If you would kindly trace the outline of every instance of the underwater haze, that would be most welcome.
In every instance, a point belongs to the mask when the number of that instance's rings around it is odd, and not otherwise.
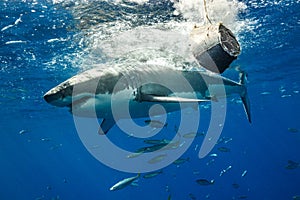
[[[221,135],[211,152],[203,158],[198,158],[198,153],[210,123],[210,103],[200,104],[200,121],[196,136],[188,133],[181,136],[194,139],[180,159],[161,169],[156,174],[142,173],[138,175],[117,170],[97,160],[84,145],[77,131],[72,115],[67,108],[52,107],[43,99],[43,95],[49,90],[70,77],[101,64],[116,62],[121,63],[129,60],[144,59],[169,65],[181,64],[174,55],[167,55],[153,49],[164,49],[184,55],[179,46],[185,42],[181,36],[187,36],[195,24],[204,25],[203,1],[197,0],[73,0],[0,0],[0,126],[1,130],[0,151],[0,199],[57,200],[95,199],[112,200],[116,199],[171,200],[207,199],[216,200],[244,199],[265,200],[278,199],[287,200],[300,199],[300,65],[298,61],[300,53],[300,0],[207,0],[208,15],[213,23],[222,22],[236,35],[242,50],[241,54],[222,75],[238,82],[239,71],[245,71],[248,75],[247,87],[251,104],[252,123],[248,122],[240,98],[235,96],[227,98],[225,123],[218,125],[223,127]],[[145,147],[147,138],[138,139],[125,134],[115,125],[107,135],[116,145],[133,152],[140,148]],[[180,120],[180,112],[170,113],[166,124],[161,125],[157,120],[156,126],[160,126],[162,132],[150,139],[163,141],[173,137]],[[119,190],[110,190],[111,187],[121,180],[136,176],[138,180]],[[137,119],[137,124],[146,125],[149,119]],[[157,163],[166,158],[162,156],[147,163]],[[113,158],[109,148],[102,152]],[[181,143],[175,148],[182,148],[185,144]]]

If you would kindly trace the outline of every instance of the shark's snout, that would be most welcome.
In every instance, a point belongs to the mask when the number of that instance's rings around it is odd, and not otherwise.
[[[72,96],[71,98],[72,93],[68,92],[66,91],[68,90],[61,90],[60,88],[56,87],[47,92],[44,96],[45,101],[50,104],[55,106],[62,107],[68,106],[71,105],[72,101]]]

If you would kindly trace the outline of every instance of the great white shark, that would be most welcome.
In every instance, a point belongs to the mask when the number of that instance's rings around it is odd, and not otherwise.
[[[241,73],[239,82],[234,81],[212,72],[201,70],[189,70],[172,67],[157,65],[133,65],[123,66],[116,64],[112,66],[105,66],[97,67],[74,76],[63,82],[47,92],[43,97],[49,104],[60,107],[69,107],[72,114],[84,117],[95,117],[104,119],[101,124],[100,134],[106,134],[109,130],[115,124],[117,120],[128,117],[125,112],[119,112],[117,118],[113,115],[112,104],[121,110],[125,107],[129,107],[131,118],[140,118],[149,117],[149,110],[152,105],[157,104],[164,106],[166,112],[172,112],[181,109],[179,103],[189,104],[190,103],[198,103],[210,101],[217,101],[221,98],[225,98],[231,95],[236,94],[240,96],[249,122],[251,122],[250,105],[246,85],[246,73]],[[162,114],[158,112],[157,115]]]

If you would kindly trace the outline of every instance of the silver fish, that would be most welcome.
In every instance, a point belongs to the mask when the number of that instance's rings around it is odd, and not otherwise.
[[[161,170],[160,171],[150,172],[144,175],[143,174],[143,178],[151,178],[155,177],[160,174],[164,172]]]
[[[195,181],[200,185],[201,185],[205,186],[214,184],[214,180],[210,180],[210,181],[206,179],[199,179]]]
[[[161,154],[159,155],[154,157],[147,162],[150,164],[154,164],[162,161],[167,155],[168,154]]]
[[[136,176],[128,178],[126,178],[120,181],[114,185],[110,188],[110,191],[113,191],[122,189],[131,184],[136,180],[139,178],[140,174],[137,174]]]

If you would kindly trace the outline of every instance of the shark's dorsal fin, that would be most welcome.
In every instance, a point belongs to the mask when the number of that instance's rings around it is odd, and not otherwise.
[[[100,135],[104,135],[115,125],[115,121],[113,119],[109,118],[104,118],[99,128],[98,132]]]
[[[174,103],[182,102],[182,103],[203,102],[208,102],[212,100],[208,99],[196,99],[186,98],[171,96],[157,96],[153,95],[143,94],[141,98],[141,101],[154,102]]]

